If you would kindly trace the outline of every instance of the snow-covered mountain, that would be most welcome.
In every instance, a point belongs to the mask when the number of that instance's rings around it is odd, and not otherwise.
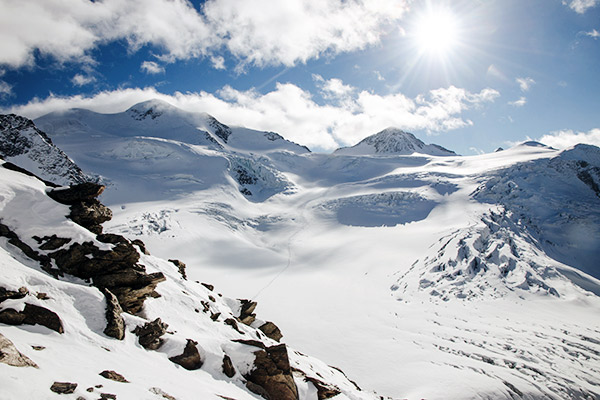
[[[20,116],[11,114],[7,115],[0,115],[0,156],[5,160],[10,161],[34,173],[43,178],[61,184],[80,183],[93,178],[85,176],[81,170],[62,150],[55,146],[50,138],[36,127],[32,121]]]
[[[600,271],[596,260],[600,257],[600,149],[582,144],[564,152],[531,141],[493,154],[465,157],[424,144],[411,135],[391,129],[376,135],[367,143],[329,155],[313,153],[274,134],[227,126],[202,113],[187,113],[160,102],[149,101],[120,114],[105,115],[79,110],[45,116],[34,122],[87,173],[98,174],[107,187],[99,198],[113,209],[113,219],[104,223],[105,231],[143,241],[152,254],[165,259],[176,257],[186,263],[188,280],[214,283],[225,296],[258,300],[265,319],[276,320],[290,346],[340,367],[367,390],[396,398],[421,399],[592,399],[600,397],[600,311]],[[322,398],[313,393],[305,398]]]
[[[337,149],[334,154],[357,155],[409,155],[416,153],[438,156],[454,156],[457,154],[452,151],[435,144],[426,144],[412,134],[396,128],[388,128],[380,132],[364,139],[354,146]]]

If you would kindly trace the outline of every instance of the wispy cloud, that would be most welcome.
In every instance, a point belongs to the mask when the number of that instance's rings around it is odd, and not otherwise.
[[[89,109],[99,112],[120,112],[136,103],[153,98],[159,98],[185,110],[207,112],[226,124],[241,125],[256,129],[279,132],[289,139],[318,150],[332,150],[340,146],[354,144],[365,137],[387,127],[392,126],[411,131],[441,132],[472,125],[472,121],[461,117],[464,111],[492,102],[499,96],[498,92],[489,88],[473,93],[461,88],[452,87],[436,89],[412,99],[400,93],[381,95],[359,90],[343,83],[321,78],[323,87],[327,87],[331,93],[343,94],[347,96],[343,102],[321,105],[314,101],[311,93],[291,83],[277,83],[276,88],[270,92],[262,94],[253,89],[241,92],[227,85],[217,92],[179,93],[168,95],[158,92],[155,88],[129,89],[101,92],[91,97],[81,96],[65,97],[51,96],[45,99],[36,99],[25,105],[12,107],[3,111],[16,113],[35,118],[52,111],[58,111],[76,107]]]
[[[210,57],[216,69],[225,67],[220,58],[227,52],[234,56],[240,65],[279,65],[290,66],[327,55],[353,51],[378,43],[385,34],[397,30],[397,26],[408,8],[409,0],[380,0],[376,2],[357,1],[279,0],[207,0],[198,11],[188,0],[109,0],[92,2],[87,0],[37,0],[33,1],[3,0],[0,16],[0,43],[6,44],[0,53],[0,63],[15,68],[35,64],[34,51],[54,57],[58,61],[90,62],[95,47],[116,40],[124,40],[134,52],[146,45],[156,46],[161,61],[168,62],[183,59]]]
[[[564,130],[552,132],[539,138],[538,141],[550,146],[560,149],[568,148],[580,143],[590,144],[600,147],[600,129],[595,128],[587,132],[576,132],[572,130]]]
[[[509,105],[517,107],[521,107],[525,105],[527,102],[527,101],[526,97],[520,97],[519,99],[508,103]]]
[[[585,31],[585,35],[591,37],[595,39],[598,39],[600,36],[600,31],[593,29],[592,31],[586,32]]]
[[[163,73],[165,72],[165,68],[157,63],[153,61],[143,61],[139,69],[147,74],[158,74]]]
[[[593,7],[597,5],[600,1],[598,0],[573,0],[569,1],[563,0],[563,4],[568,6],[576,12],[581,14],[585,13],[588,9]]]
[[[529,77],[524,77],[526,78],[516,78],[516,82],[517,82],[522,92],[526,92],[530,90],[531,86],[535,84],[535,80]]]
[[[12,93],[12,89],[13,87],[9,84],[7,82],[0,80],[0,97],[2,97],[13,94]]]
[[[92,83],[96,81],[96,79],[94,76],[88,75],[77,74],[70,79],[74,86],[79,86],[79,87],[87,85]]]

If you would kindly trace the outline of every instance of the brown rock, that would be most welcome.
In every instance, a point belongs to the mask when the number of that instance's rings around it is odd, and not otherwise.
[[[136,239],[131,241],[131,243],[135,245],[141,250],[143,254],[147,255],[151,255],[150,254],[145,245],[143,241],[139,239]]]
[[[107,325],[104,331],[105,335],[121,340],[125,337],[125,322],[121,314],[123,311],[116,296],[108,289],[104,289],[103,292],[107,302],[105,315],[107,321]]]
[[[226,354],[225,354],[223,358],[222,368],[223,372],[227,377],[231,378],[235,376],[236,372],[230,357]]]
[[[168,261],[172,263],[177,267],[179,272],[185,281],[186,279],[187,281],[186,270],[186,264],[179,260],[175,259],[169,259]]]
[[[77,383],[63,382],[54,382],[50,389],[52,391],[59,394],[70,394],[74,392],[78,385]]]
[[[71,205],[80,202],[94,199],[104,192],[105,186],[89,182],[71,186],[67,188],[60,188],[51,190],[47,192],[48,196],[60,203],[67,205]]]
[[[197,342],[187,338],[187,342],[183,352],[181,355],[170,357],[169,360],[179,365],[188,370],[196,370],[202,367],[203,363],[201,359],[200,355],[196,346]]]
[[[51,236],[47,236],[40,238],[35,236],[33,237],[37,242],[41,244],[39,248],[46,251],[55,250],[63,246],[72,240],[69,238],[61,238],[56,236],[58,235],[54,234]]]
[[[283,336],[281,332],[277,326],[273,323],[268,321],[267,322],[259,327],[259,331],[260,330],[268,337],[278,342],[280,341],[280,340]]]
[[[232,318],[228,318],[224,320],[225,325],[226,324],[229,325],[239,333],[243,334],[243,333],[239,328],[237,322]]]
[[[31,367],[38,368],[35,362],[34,362],[26,356],[19,352],[12,342],[1,334],[0,335],[0,363],[6,364],[10,366],[19,367]]]
[[[28,293],[28,292],[27,288],[23,287],[18,290],[19,291],[13,290],[9,290],[3,287],[0,287],[0,303],[1,303],[6,300],[11,299],[21,299],[25,297]]]
[[[29,325],[34,325],[38,324],[62,334],[64,331],[61,321],[57,314],[43,307],[38,306],[27,303],[26,302],[24,310],[20,312],[13,309],[5,309],[0,312],[0,322],[10,325],[20,325],[24,324]]]
[[[283,343],[280,345],[269,347],[264,350],[254,352],[256,357],[253,370],[245,377],[248,381],[247,388],[269,400],[298,400],[298,392],[293,378],[286,347]]]
[[[103,370],[99,375],[107,379],[119,382],[125,383],[129,383],[130,382],[126,379],[120,374],[112,370]]]
[[[214,290],[214,285],[213,285],[206,283],[200,283],[204,286],[209,290],[212,291]]]
[[[138,340],[140,344],[145,348],[149,350],[155,350],[161,347],[164,341],[161,336],[165,334],[168,327],[167,324],[162,322],[160,318],[157,318],[156,320],[147,323],[142,326],[137,326],[132,332],[138,336]]]
[[[317,390],[317,396],[318,400],[326,400],[335,397],[342,392],[336,387],[332,385],[329,385],[315,378],[305,377],[305,381],[309,382],[313,384]]]

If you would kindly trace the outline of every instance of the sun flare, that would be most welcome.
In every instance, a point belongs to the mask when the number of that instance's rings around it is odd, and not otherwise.
[[[446,55],[454,49],[458,42],[459,30],[458,22],[456,17],[451,11],[441,8],[439,9],[430,9],[419,18],[416,23],[414,36],[416,41],[416,44],[420,52],[440,56]]]

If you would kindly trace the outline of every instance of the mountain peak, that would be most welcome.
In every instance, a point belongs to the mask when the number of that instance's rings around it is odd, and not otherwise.
[[[158,99],[151,99],[146,101],[138,103],[129,108],[126,113],[136,120],[155,119],[161,116],[165,111],[172,110],[176,109],[176,107],[162,100]]]
[[[426,144],[411,133],[393,127],[389,127],[379,132],[364,139],[354,146],[339,149],[335,151],[336,154],[357,155],[409,155],[415,153],[419,153],[440,156],[446,156],[457,155],[452,151],[448,150],[438,145],[432,144]]]

